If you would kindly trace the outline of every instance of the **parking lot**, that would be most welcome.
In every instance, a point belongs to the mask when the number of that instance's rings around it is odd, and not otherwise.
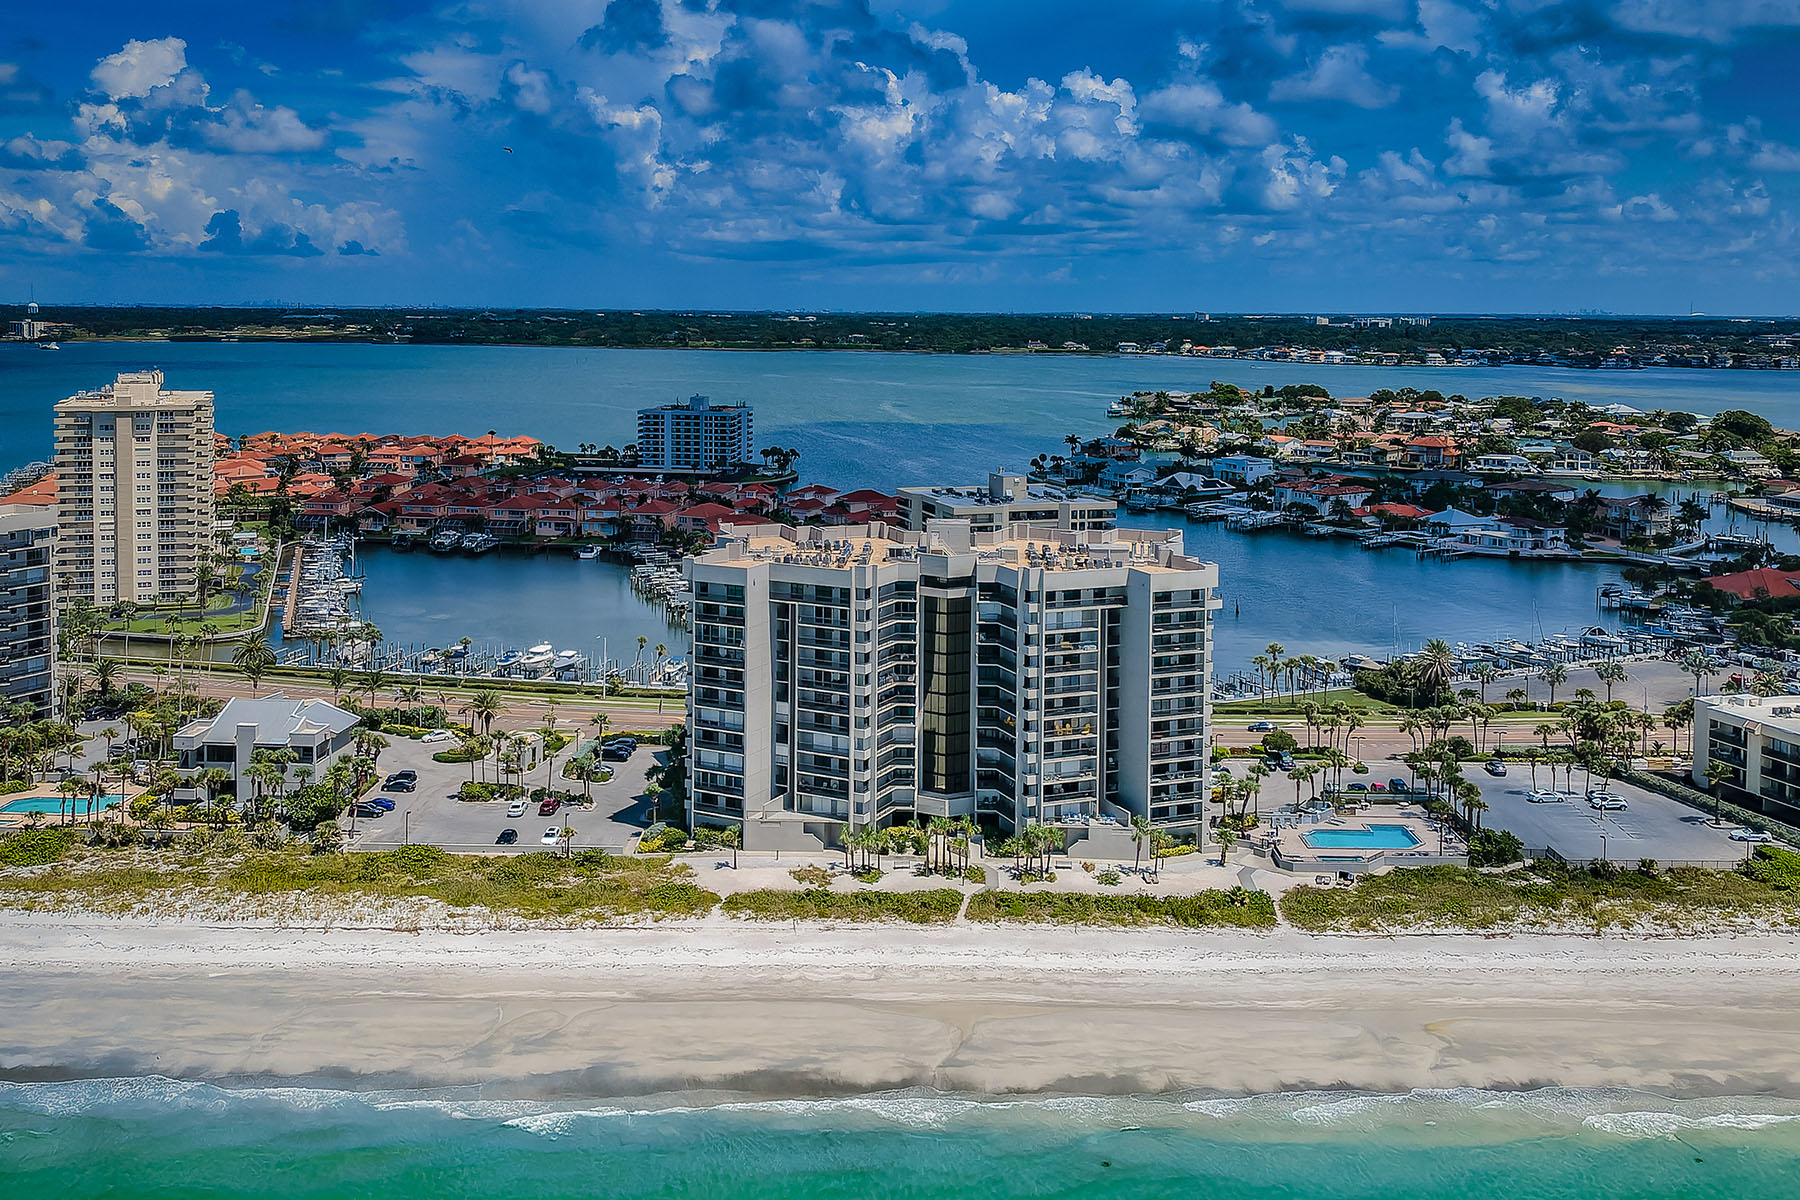
[[[1506,777],[1490,777],[1475,763],[1465,765],[1465,776],[1480,784],[1488,810],[1481,815],[1483,828],[1511,830],[1528,848],[1549,848],[1573,862],[1603,857],[1626,866],[1647,858],[1662,863],[1707,863],[1724,865],[1741,861],[1752,846],[1729,839],[1731,825],[1713,826],[1708,815],[1662,795],[1615,780],[1608,789],[1629,803],[1625,810],[1603,811],[1591,807],[1585,799],[1584,775],[1576,772],[1572,799],[1558,803],[1534,803],[1525,798],[1532,785],[1529,770],[1513,763]],[[1547,790],[1551,786],[1547,770],[1539,769],[1539,785]],[[1568,786],[1565,778],[1559,774],[1558,790]]]
[[[356,849],[388,849],[405,843],[437,845],[447,850],[512,853],[544,850],[542,836],[549,827],[573,827],[572,849],[601,848],[617,852],[628,848],[637,834],[650,823],[649,801],[643,796],[647,771],[668,753],[662,746],[642,745],[628,761],[607,763],[615,771],[612,780],[592,785],[592,807],[570,806],[549,817],[539,816],[536,802],[529,802],[524,817],[507,818],[507,802],[468,802],[455,798],[460,785],[471,777],[469,764],[434,763],[431,755],[443,746],[427,746],[411,740],[397,739],[382,755],[378,766],[383,777],[408,767],[419,774],[417,789],[411,793],[371,791],[395,801],[395,810],[375,819],[357,818]],[[557,786],[580,794],[581,784],[560,777],[564,754],[556,759]],[[517,831],[518,841],[509,847],[496,844],[497,836],[508,827]],[[542,765],[526,777],[527,786],[543,786],[547,777]],[[489,762],[487,778],[493,779],[493,766]]]

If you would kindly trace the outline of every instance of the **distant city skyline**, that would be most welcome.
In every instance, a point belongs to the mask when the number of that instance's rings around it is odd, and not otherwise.
[[[1112,6],[888,0],[788,5],[746,0],[470,0],[450,7],[399,0],[281,0],[258,7],[189,0],[148,7],[102,0],[72,14],[39,5],[12,15],[0,42],[0,299],[9,302],[391,305],[957,311],[1790,314],[1800,276],[1800,107],[1787,76],[1800,50],[1800,4],[1778,0],[1189,0]]]

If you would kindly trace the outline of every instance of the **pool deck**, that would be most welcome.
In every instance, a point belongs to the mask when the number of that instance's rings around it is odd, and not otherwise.
[[[66,800],[54,785],[39,785],[26,791],[0,796],[0,829],[23,827],[30,823],[30,810],[3,811],[3,807],[27,800],[40,801],[47,822],[57,823],[60,819],[59,805],[76,804],[72,820],[85,823],[90,818],[84,810],[86,798],[81,796]],[[98,816],[107,820],[117,820],[120,814],[106,812],[104,806]],[[122,791],[127,804],[135,793],[129,789]],[[109,791],[108,796],[122,794]]]
[[[1267,848],[1278,867],[1295,872],[1362,874],[1394,868],[1449,864],[1467,866],[1467,845],[1458,834],[1435,821],[1417,805],[1366,804],[1317,815],[1302,814],[1299,827],[1273,828],[1256,842],[1259,848]],[[1401,826],[1417,838],[1417,846],[1405,849],[1382,849],[1370,847],[1314,847],[1307,844],[1303,835],[1309,832],[1365,828],[1374,825]]]

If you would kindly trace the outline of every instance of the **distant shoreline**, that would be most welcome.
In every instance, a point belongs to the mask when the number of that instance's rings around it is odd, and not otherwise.
[[[228,928],[184,921],[0,914],[0,1001],[14,1018],[0,1037],[0,1073],[19,1079],[155,1073],[184,1079],[351,1080],[351,1087],[513,1083],[627,1093],[714,1088],[787,1096],[916,1087],[969,1093],[1122,1095],[1196,1089],[1229,1096],[1327,1088],[1399,1093],[1416,1088],[1627,1087],[1677,1096],[1800,1094],[1800,1013],[1788,1001],[1800,979],[1800,938],[1771,934],[1692,938],[1443,936],[1390,938],[1104,930],[751,927],[718,920],[616,929],[466,934],[362,929]]]
[[[99,344],[312,345],[364,345],[377,347],[567,349],[660,352],[678,351],[760,354],[796,353],[959,357],[1058,358],[1197,361],[1291,367],[1301,371],[1311,368],[1364,368],[1372,370],[1472,371],[1555,370],[1575,373],[1632,375],[1644,371],[1779,373],[1793,368],[1732,365],[1662,364],[1624,368],[1568,363],[1405,362],[1394,364],[1355,362],[1316,363],[1226,355],[1137,353],[1096,350],[1027,349],[1020,347],[997,347],[975,350],[940,348],[893,348],[876,346],[626,345],[574,341],[564,342],[496,340],[401,340],[356,336],[283,337],[110,335],[102,337],[66,337],[58,343],[65,346]],[[28,348],[32,343],[0,340],[0,344]],[[1793,372],[1800,388],[1800,371]]]

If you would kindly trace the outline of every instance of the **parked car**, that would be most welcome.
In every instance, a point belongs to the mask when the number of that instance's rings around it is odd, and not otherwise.
[[[1487,761],[1484,765],[1484,770],[1491,776],[1502,777],[1507,774],[1507,766],[1502,760],[1495,758]]]
[[[420,738],[421,744],[431,745],[451,741],[456,736],[448,729],[436,729],[427,733]]]
[[[1526,794],[1527,800],[1532,803],[1560,803],[1567,800],[1566,794],[1546,789],[1531,789]]]
[[[1247,726],[1247,732],[1263,733],[1274,732],[1277,728],[1275,724],[1268,721],[1256,721]]]
[[[1344,790],[1349,793],[1367,793],[1370,789],[1368,784],[1361,782],[1353,782],[1345,786]]]
[[[495,845],[511,845],[516,843],[518,839],[518,832],[516,828],[508,828],[502,830],[497,837]]]
[[[371,803],[359,802],[353,806],[354,815],[360,818],[369,819],[380,818],[387,811]]]
[[[636,748],[635,743],[627,743],[621,742],[607,745],[602,748],[601,756],[604,760],[619,761],[626,761],[630,759]]]
[[[552,826],[546,829],[541,839],[541,843],[547,845],[557,844],[561,839],[561,826]]]
[[[1279,769],[1285,771],[1292,771],[1296,765],[1292,755],[1284,752],[1279,756],[1278,765]]]
[[[510,818],[515,818],[524,816],[527,811],[527,801],[523,799],[515,799],[507,806],[506,815]]]
[[[1378,781],[1369,784],[1371,791],[1377,793],[1385,793],[1389,791],[1388,785]]]
[[[396,802],[383,796],[374,796],[364,799],[361,803],[380,809],[385,812],[395,811]]]
[[[416,779],[402,779],[390,778],[383,783],[381,790],[397,792],[410,793],[416,791]]]
[[[547,816],[554,815],[560,806],[561,802],[559,798],[552,796],[546,798],[540,803],[538,811],[540,816]]]
[[[417,772],[410,769],[405,769],[393,772],[387,777],[388,782],[399,781],[406,781],[416,783],[418,778]]]
[[[1738,828],[1731,831],[1728,836],[1732,840],[1742,842],[1762,844],[1772,843],[1775,839],[1765,831],[1746,828]]]
[[[1600,811],[1613,811],[1626,810],[1628,806],[1627,802],[1620,796],[1610,795],[1590,796],[1589,801],[1590,806]]]
[[[619,734],[606,737],[602,739],[602,746],[625,743],[634,746],[639,745],[639,740],[635,735],[625,734]]]
[[[1395,793],[1406,793],[1410,791],[1410,787],[1405,780],[1397,778],[1390,778],[1387,787],[1388,791]]]

